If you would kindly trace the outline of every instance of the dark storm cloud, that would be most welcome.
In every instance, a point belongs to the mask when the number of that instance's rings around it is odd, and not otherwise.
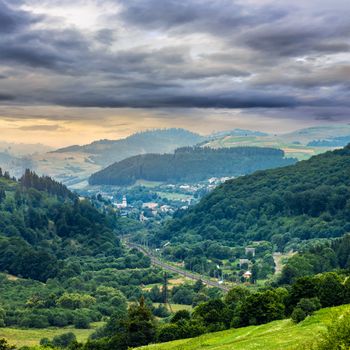
[[[19,10],[18,8],[14,9],[10,6],[4,0],[0,0],[0,34],[12,33],[17,31],[26,26],[39,20],[39,16],[34,16],[24,11]]]
[[[230,33],[235,29],[261,23],[269,22],[274,19],[284,17],[287,12],[280,7],[270,8],[264,11],[258,6],[251,7],[249,11],[243,6],[234,1],[228,0],[219,0],[215,1],[205,0],[186,0],[182,1],[172,0],[122,0],[124,6],[121,15],[124,20],[129,23],[142,28],[168,30],[176,30],[182,32],[208,32],[220,35]]]
[[[348,39],[350,34],[350,25],[347,23],[333,21],[330,27],[330,18],[324,18],[318,24],[308,23],[300,23],[294,22],[287,24],[281,23],[277,23],[273,26],[265,26],[251,30],[241,36],[239,40],[255,50],[262,51],[271,56],[275,55],[280,56],[293,56],[304,55],[310,53],[324,53],[349,52],[350,48],[350,44]]]
[[[310,114],[303,117],[334,118],[327,108],[341,108],[338,112],[339,118],[345,116],[350,100],[349,86],[350,74],[347,55],[334,60],[334,54],[348,55],[350,51],[350,23],[347,3],[337,0],[330,6],[324,0],[315,0],[315,5],[299,1],[272,2],[264,5],[260,1],[206,0],[95,0],[91,2],[101,6],[106,2],[122,5],[117,12],[103,14],[104,22],[97,26],[86,29],[62,22],[59,16],[52,18],[48,14],[38,16],[22,5],[29,4],[68,6],[73,2],[63,1],[15,0],[7,2],[0,0],[0,91],[9,91],[9,95],[0,96],[2,104],[16,97],[16,102],[30,104],[52,104],[81,107],[144,108],[200,108],[257,109],[274,113],[281,108],[289,116],[309,108]],[[86,3],[80,1],[76,2],[83,7]]]
[[[3,101],[11,101],[15,100],[16,97],[12,95],[4,93],[1,93],[0,91],[0,102]]]
[[[53,102],[65,106],[93,107],[95,106],[107,108],[121,108],[125,107],[140,108],[238,108],[242,109],[249,108],[270,108],[293,107],[298,106],[298,101],[294,98],[289,96],[271,95],[260,93],[238,93],[230,95],[211,93],[207,95],[192,94],[186,95],[177,95],[176,93],[164,94],[150,93],[136,96],[136,98],[128,94],[126,98],[118,99],[118,97],[109,96],[103,96],[94,92],[86,92],[85,94],[56,98]]]

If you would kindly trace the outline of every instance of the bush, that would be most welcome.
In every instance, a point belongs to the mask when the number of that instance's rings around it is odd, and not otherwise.
[[[0,338],[0,350],[15,350],[15,347],[14,346],[10,346],[7,342],[6,339],[2,338],[1,340]]]
[[[307,313],[299,307],[295,307],[293,311],[291,316],[293,321],[296,323],[298,323],[302,321],[307,317]]]
[[[180,310],[175,313],[176,314],[172,317],[171,322],[171,323],[175,323],[181,320],[190,320],[191,316],[189,311],[185,310]]]
[[[153,314],[158,317],[163,318],[170,316],[170,312],[168,310],[164,305],[160,304],[158,307],[153,310]]]
[[[80,329],[89,329],[90,327],[90,320],[87,315],[82,314],[78,314],[76,315],[75,315],[73,323],[74,323],[75,328]]]
[[[68,332],[54,337],[52,341],[52,345],[56,347],[60,347],[63,348],[67,347],[72,343],[77,341],[75,334],[71,332]]]
[[[52,345],[51,341],[47,338],[42,338],[40,341],[40,345],[43,346],[48,347]]]
[[[321,308],[321,304],[318,298],[303,298],[298,302],[297,307],[301,308],[307,315],[310,315]]]
[[[291,316],[294,322],[298,323],[304,320],[307,316],[312,315],[313,312],[318,310],[322,307],[318,298],[302,298],[294,309]]]
[[[50,325],[48,321],[48,318],[44,315],[31,314],[26,316],[20,320],[20,326],[24,327],[25,328],[40,328],[40,329],[49,327]]]
[[[181,332],[178,325],[174,324],[167,324],[162,327],[159,328],[157,334],[157,341],[160,342],[166,342],[178,339],[181,337]]]

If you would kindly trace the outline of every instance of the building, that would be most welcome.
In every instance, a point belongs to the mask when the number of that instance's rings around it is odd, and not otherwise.
[[[124,195],[122,201],[122,203],[117,203],[115,204],[117,208],[122,209],[124,209],[128,207],[128,205],[126,195]]]
[[[247,264],[249,267],[250,261],[249,259],[239,259],[239,265],[241,269],[243,265]]]
[[[256,249],[251,247],[246,247],[245,250],[245,254],[247,255],[251,254],[253,258],[255,255]]]
[[[252,274],[250,271],[246,271],[243,275],[243,277],[247,280],[251,278]]]

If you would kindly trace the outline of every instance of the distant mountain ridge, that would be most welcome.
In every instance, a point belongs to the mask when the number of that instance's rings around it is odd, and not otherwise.
[[[180,147],[192,146],[206,139],[202,136],[184,129],[171,128],[169,129],[160,129],[152,130],[136,133],[123,139],[117,140],[103,140],[95,141],[90,144],[81,146],[75,145],[56,150],[55,153],[78,152],[86,153],[90,155],[90,159],[103,166],[106,166],[131,156],[148,153],[169,153]]]
[[[273,168],[293,164],[297,160],[290,158],[284,158],[284,152],[280,150],[270,148],[250,147],[244,147],[216,149],[196,147],[184,147],[176,150],[174,154],[148,154],[131,157],[115,163],[108,167],[92,175],[89,180],[90,185],[116,185],[121,186],[134,184],[138,180],[142,180],[168,182],[196,182],[205,180],[211,177],[231,177],[243,175],[259,170],[269,168]]]

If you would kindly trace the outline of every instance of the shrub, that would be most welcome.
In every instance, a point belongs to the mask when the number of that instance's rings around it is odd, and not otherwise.
[[[321,304],[318,298],[303,298],[298,302],[297,307],[300,307],[303,311],[309,315],[310,315],[315,311],[319,310],[321,308]]]
[[[4,338],[0,339],[0,350],[15,350],[15,347],[8,344],[9,343],[5,340],[7,339],[2,339]]]
[[[176,324],[167,324],[162,327],[159,328],[157,332],[157,341],[160,342],[166,342],[178,339],[181,337],[181,332],[178,325]]]
[[[168,310],[164,305],[160,304],[158,307],[153,310],[153,314],[158,317],[163,318],[170,316],[170,312]]]
[[[71,332],[68,332],[54,337],[52,341],[52,345],[56,347],[60,347],[63,348],[67,347],[72,343],[77,341],[75,334]]]
[[[47,338],[42,338],[40,341],[40,345],[43,346],[48,347],[52,345],[51,341]]]
[[[48,319],[45,315],[31,314],[26,316],[20,320],[20,326],[24,327],[25,328],[46,328],[50,326]]]
[[[298,323],[302,321],[307,317],[307,313],[299,307],[295,307],[293,311],[291,316],[293,321],[296,323]]]
[[[75,328],[80,329],[89,329],[90,327],[90,320],[87,315],[82,314],[78,314],[76,315],[75,315],[73,323],[74,323]]]
[[[181,320],[190,320],[191,316],[189,311],[185,310],[180,310],[175,313],[176,314],[172,317],[171,322],[171,323],[175,323]]]

